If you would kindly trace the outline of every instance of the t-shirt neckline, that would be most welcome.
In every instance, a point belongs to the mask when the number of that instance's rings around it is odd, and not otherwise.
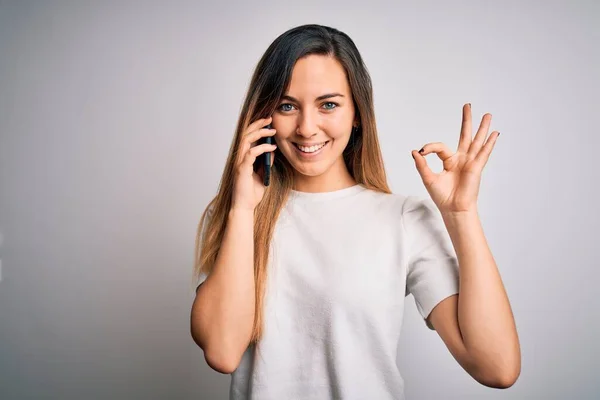
[[[333,191],[323,192],[304,192],[291,189],[291,196],[296,199],[308,201],[337,199],[339,198],[348,196],[359,192],[366,189],[361,184],[357,183],[357,184],[342,189],[338,189]]]

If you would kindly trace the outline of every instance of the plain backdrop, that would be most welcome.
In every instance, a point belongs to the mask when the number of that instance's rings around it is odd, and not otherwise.
[[[0,1],[0,399],[227,399],[230,377],[211,370],[189,334],[189,315],[194,293],[191,281],[195,235],[200,215],[217,190],[245,91],[256,63],[273,39],[291,27],[309,23],[329,25],[349,34],[361,52],[373,79],[377,122],[389,184],[395,193],[427,196],[410,154],[427,142],[441,141],[457,149],[463,103],[472,102],[474,128],[487,111],[493,115],[491,130],[502,132],[483,174],[479,203],[485,233],[504,281],[516,319],[522,347],[522,373],[515,386],[503,391],[480,386],[456,363],[436,332],[427,329],[409,296],[398,357],[408,399],[593,399],[600,393],[598,270],[599,180],[597,161],[599,152],[600,2],[588,1],[291,2],[27,1]],[[441,165],[434,154],[427,159],[437,172]]]

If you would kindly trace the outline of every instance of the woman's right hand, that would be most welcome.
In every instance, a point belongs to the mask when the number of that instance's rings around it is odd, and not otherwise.
[[[274,159],[274,152],[277,146],[274,144],[257,144],[258,140],[263,137],[275,135],[275,129],[265,129],[263,127],[271,123],[272,117],[268,117],[262,119],[256,120],[247,127],[243,134],[237,156],[235,168],[232,204],[231,209],[241,209],[253,211],[262,199],[265,191],[265,187],[263,181],[263,177],[259,173],[264,174],[264,166],[259,166],[258,173],[254,171],[254,164],[258,156],[267,152],[273,152],[271,159],[271,166],[273,165]]]

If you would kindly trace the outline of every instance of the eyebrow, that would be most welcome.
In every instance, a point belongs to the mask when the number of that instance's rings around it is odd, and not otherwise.
[[[345,97],[345,96],[339,93],[329,93],[317,97],[314,101],[318,101],[334,97]],[[281,100],[289,100],[295,102],[300,102],[295,98],[293,97],[288,95],[284,95]]]

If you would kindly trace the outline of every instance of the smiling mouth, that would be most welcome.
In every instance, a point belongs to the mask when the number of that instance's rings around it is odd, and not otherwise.
[[[308,146],[303,146],[296,143],[292,142],[295,147],[304,153],[310,154],[319,150],[328,144],[329,140],[318,145]]]

